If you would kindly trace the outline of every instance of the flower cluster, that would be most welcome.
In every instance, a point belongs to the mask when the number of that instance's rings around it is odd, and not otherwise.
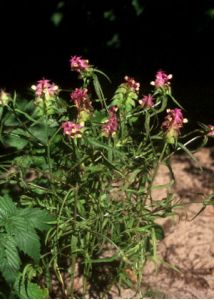
[[[108,119],[102,127],[102,132],[104,136],[109,137],[114,136],[116,133],[118,127],[117,114],[116,116],[117,107],[115,106],[111,106],[109,110],[109,117]]]
[[[62,128],[65,135],[67,135],[72,138],[78,138],[82,137],[82,132],[83,126],[70,121],[66,121],[61,124],[61,128]]]
[[[86,88],[76,88],[70,95],[71,99],[74,103],[78,111],[87,110],[91,111],[90,110],[92,109],[91,103],[89,99],[88,93],[88,89]]]
[[[137,82],[132,78],[128,76],[125,76],[124,78],[126,82],[126,84],[132,91],[137,92],[139,91],[140,87],[140,83]]]
[[[85,59],[81,59],[83,58],[79,56],[72,56],[70,59],[71,70],[74,71],[76,71],[80,73],[81,72],[88,71],[90,67],[89,62],[89,61]]]
[[[115,135],[118,129],[118,121],[116,113],[117,109],[123,109],[124,106],[128,112],[135,106],[135,102],[138,98],[138,94],[140,89],[140,84],[134,78],[127,76],[124,77],[125,82],[119,86],[113,98],[112,105],[109,109],[108,118],[102,126],[102,134],[107,137],[111,137]],[[93,111],[92,104],[89,97],[87,87],[77,88],[70,94],[71,100],[74,104],[77,110],[77,115],[76,122],[68,121],[62,123],[61,127],[65,134],[73,138],[80,137],[82,136],[84,124],[89,118]],[[36,99],[35,103],[37,104],[38,108],[49,115],[53,113],[56,105],[55,100],[60,88],[49,80],[42,78],[44,79],[38,81],[37,84],[32,86],[32,88],[35,92]],[[161,127],[165,133],[166,139],[168,143],[174,143],[180,134],[180,130],[187,121],[183,116],[182,110],[180,108],[167,109],[167,115],[164,120]],[[84,59],[80,56],[72,56],[70,60],[71,70],[79,72],[87,77],[93,75],[89,71],[93,70],[88,60]],[[160,70],[156,74],[155,80],[150,83],[157,88],[167,88],[170,86],[171,74],[167,75],[164,71]],[[150,108],[154,106],[154,99],[153,95],[149,94],[143,96],[138,102],[142,108]],[[1,90],[0,93],[0,105],[6,105],[11,98],[9,94]],[[206,135],[213,137],[214,135],[214,125],[208,125]],[[45,104],[45,111],[44,108],[44,102]]]
[[[144,108],[151,108],[154,104],[154,100],[153,96],[149,94],[150,95],[145,95],[143,98],[138,101],[140,105]]]
[[[47,100],[55,96],[59,93],[59,87],[53,83],[50,83],[50,80],[44,79],[37,81],[37,85],[32,85],[32,87],[31,87],[35,92],[36,97],[40,98],[44,98],[43,97]]]
[[[177,108],[173,109],[167,109],[167,111],[168,115],[165,118],[164,122],[162,123],[162,127],[166,134],[167,141],[170,143],[174,143],[176,139],[180,133],[180,128],[182,128],[184,123],[187,123],[187,119],[183,117],[183,114],[181,109]]]
[[[156,73],[156,76],[155,81],[151,81],[151,85],[155,86],[157,88],[164,87],[168,87],[170,85],[170,81],[168,81],[172,79],[172,74],[167,75],[164,71],[160,70]]]
[[[57,110],[57,105],[56,98],[59,93],[59,88],[55,83],[51,83],[50,80],[45,79],[43,78],[44,79],[38,81],[36,85],[32,85],[31,87],[35,92],[35,102],[34,102],[37,107],[37,114],[40,115],[50,115],[54,114]]]

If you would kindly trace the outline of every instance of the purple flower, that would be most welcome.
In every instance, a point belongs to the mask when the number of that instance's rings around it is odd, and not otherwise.
[[[151,108],[154,104],[154,97],[153,99],[152,95],[148,94],[150,95],[146,95],[141,99],[139,100],[139,104],[144,108]]]
[[[157,88],[161,87],[168,86],[170,85],[170,81],[168,80],[172,79],[172,74],[167,75],[164,71],[160,70],[156,73],[156,77],[154,82],[153,80],[151,83],[151,85],[153,85]]]
[[[79,111],[84,110],[91,110],[92,106],[91,105],[90,99],[89,101],[88,90],[85,88],[77,88],[70,94],[71,100],[72,100]]]
[[[67,121],[62,123],[61,127],[63,130],[65,135],[67,135],[72,138],[80,138],[82,135],[82,130],[83,126],[70,121]]]
[[[169,143],[173,143],[180,133],[180,128],[182,128],[184,123],[187,123],[187,119],[184,118],[182,112],[182,110],[178,108],[174,108],[176,109],[168,109],[167,112],[168,114],[165,118],[164,122],[162,123],[162,127],[166,133],[166,136]]]
[[[116,106],[111,106],[109,110],[109,117],[108,119],[102,127],[102,131],[104,136],[109,137],[114,136],[116,133],[118,127],[118,123],[116,114],[117,108]]]
[[[90,66],[89,65],[89,61],[85,59],[81,59],[83,58],[79,56],[73,56],[70,58],[71,70],[79,72],[86,71],[88,70]]]
[[[50,80],[44,79],[37,81],[37,85],[33,85],[31,88],[35,91],[35,95],[40,98],[40,97],[44,96],[47,100],[48,98],[56,96],[59,92],[59,87],[53,83],[50,83]]]
[[[140,88],[140,83],[137,82],[132,78],[128,76],[125,76],[124,78],[128,87],[132,90],[136,92],[138,92]]]

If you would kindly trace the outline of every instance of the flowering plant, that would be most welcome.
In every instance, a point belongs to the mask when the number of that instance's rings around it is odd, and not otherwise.
[[[173,188],[174,178],[170,160],[175,151],[183,150],[192,157],[188,145],[196,140],[201,140],[201,146],[205,145],[209,136],[213,137],[213,125],[201,125],[200,129],[182,135],[183,126],[188,121],[183,115],[182,107],[173,96],[170,83],[173,75],[168,75],[163,71],[158,71],[155,80],[151,82],[153,89],[149,95],[143,95],[139,83],[131,77],[125,76],[123,83],[119,85],[111,99],[105,99],[97,76],[107,76],[89,64],[89,61],[74,55],[70,60],[71,70],[79,74],[83,86],[73,89],[65,100],[60,97],[62,88],[46,79],[39,80],[32,88],[35,97],[31,101],[18,99],[16,93],[13,97],[1,90],[0,99],[0,139],[4,152],[1,156],[1,196],[5,199],[0,206],[0,229],[4,228],[4,239],[15,240],[12,232],[6,220],[4,211],[10,211],[14,205],[19,208],[16,217],[16,226],[23,228],[24,221],[19,217],[28,214],[30,227],[34,233],[34,227],[47,232],[40,235],[41,241],[36,256],[32,254],[33,249],[29,248],[30,239],[24,238],[30,235],[23,231],[22,239],[25,246],[21,247],[19,242],[13,246],[28,255],[29,259],[24,256],[22,262],[17,254],[12,261],[5,245],[0,243],[0,255],[5,257],[4,264],[0,262],[0,271],[10,290],[20,297],[35,297],[43,298],[56,295],[53,283],[56,278],[62,297],[86,296],[93,288],[102,298],[112,285],[118,283],[135,286],[140,292],[144,265],[148,258],[157,261],[156,246],[158,240],[163,238],[164,234],[162,227],[156,223],[157,218],[169,216],[174,213],[174,209],[177,205],[173,198]],[[170,182],[164,186],[155,186],[154,181],[160,164],[164,164],[168,167],[171,178]],[[168,195],[160,201],[156,201],[152,190],[165,187]],[[16,276],[11,277],[5,273],[5,264]],[[83,280],[77,291],[76,284],[77,276]],[[45,225],[38,225],[39,217]],[[94,279],[95,273],[100,275]]]

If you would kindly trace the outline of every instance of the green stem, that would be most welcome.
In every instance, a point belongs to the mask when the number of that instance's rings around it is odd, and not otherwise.
[[[152,205],[152,198],[151,193],[152,187],[158,171],[160,164],[163,159],[165,152],[167,148],[168,144],[169,143],[165,142],[161,153],[156,165],[153,173],[152,178],[147,191],[147,195],[146,200],[148,197],[149,196],[150,196],[151,202]]]
[[[75,237],[76,226],[77,212],[77,206],[78,196],[79,186],[77,182],[76,184],[74,197],[74,201],[73,218],[73,235],[71,235],[70,247],[71,253],[71,282],[70,293],[69,293],[71,298],[75,297],[74,296],[74,283],[75,275],[76,257],[76,253],[74,253],[75,248],[74,250],[73,247],[77,248],[76,247],[76,241],[74,246],[74,244],[72,241],[73,237]]]

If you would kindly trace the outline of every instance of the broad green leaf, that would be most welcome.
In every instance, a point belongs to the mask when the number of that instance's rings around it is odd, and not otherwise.
[[[28,143],[28,138],[23,130],[19,129],[16,129],[12,131],[6,136],[4,136],[4,140],[6,144],[19,150],[22,150]]]
[[[31,225],[30,227],[30,221],[27,217],[15,215],[15,216],[9,218],[6,223],[5,226],[6,230],[9,235],[14,237],[14,240],[19,249],[29,256],[33,258],[36,261],[38,261],[40,257],[40,245],[39,238],[34,229]]]
[[[54,221],[55,218],[48,213],[48,211],[39,209],[40,208],[26,208],[24,209],[20,209],[18,213],[19,215],[25,217],[28,223],[32,227],[38,229],[42,231],[44,230],[48,230],[50,227],[50,225],[46,223]]]
[[[10,236],[8,234],[8,236],[5,242],[5,252],[8,265],[9,268],[16,270],[18,270],[20,266],[20,260],[16,246],[15,240]]]
[[[12,114],[8,112],[3,118],[4,120],[4,125],[9,127],[12,126],[17,126],[19,123],[13,114]]]
[[[50,137],[52,137],[53,133],[55,132],[55,128],[49,127],[47,124],[47,126],[43,123],[39,124],[41,125],[36,125],[30,128],[29,130],[32,134],[35,137],[39,140],[44,144],[47,144]]]
[[[7,233],[12,236],[16,236],[18,234],[25,235],[25,233],[29,230],[27,229],[28,225],[27,219],[23,218],[24,217],[19,217],[19,216],[15,214],[9,218],[5,221],[5,228]]]
[[[32,163],[32,157],[29,155],[25,155],[21,156],[17,156],[14,160],[15,165],[16,165],[22,168],[26,168],[25,169],[30,167]]]
[[[1,236],[2,240],[1,239],[1,249],[3,246],[4,255],[3,259],[1,259],[0,264],[0,270],[3,276],[8,283],[14,282],[21,264],[19,256],[14,239],[10,236],[6,234],[3,236]],[[3,245],[2,244],[3,242],[5,244]]]
[[[47,296],[49,296],[48,289],[46,288],[41,288],[38,284],[30,282],[27,285],[27,292],[28,298],[26,299],[46,299],[50,298]]]
[[[0,263],[1,265],[1,261],[4,259],[5,255],[4,243],[4,239],[5,233],[1,233],[0,236]]]
[[[19,249],[29,256],[33,258],[35,262],[38,262],[40,258],[40,243],[39,238],[34,229],[29,227],[28,228],[28,229],[24,234],[17,231],[16,234],[16,236],[14,236],[14,240],[15,240],[17,245]]]
[[[12,200],[11,199],[8,195],[4,195],[4,197],[0,197],[0,221],[2,217],[7,217],[15,213],[17,208],[16,207]]]

